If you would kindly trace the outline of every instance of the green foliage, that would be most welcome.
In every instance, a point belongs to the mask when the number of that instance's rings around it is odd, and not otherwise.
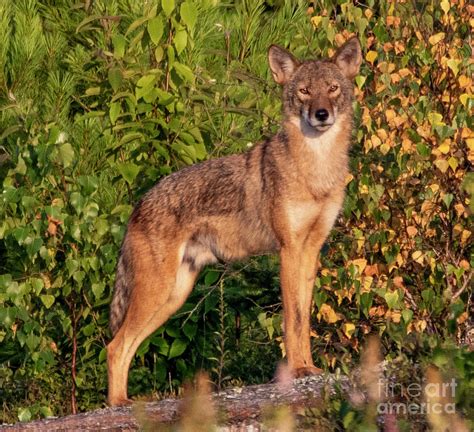
[[[88,2],[9,0],[0,3],[0,180],[2,184],[0,214],[0,394],[6,420],[70,413],[73,391],[79,411],[104,404],[106,381],[105,348],[108,338],[108,310],[118,252],[131,208],[145,191],[161,177],[190,163],[241,151],[277,131],[280,115],[280,93],[268,74],[266,51],[271,42],[286,46],[300,57],[327,56],[354,31],[360,35],[366,61],[356,82],[356,127],[345,211],[322,255],[322,268],[316,283],[313,339],[316,364],[324,368],[349,370],[365,333],[381,333],[389,356],[431,357],[443,338],[468,343],[472,266],[472,176],[466,173],[473,160],[472,65],[467,38],[471,25],[464,3],[386,2],[318,2],[308,16],[305,3],[246,1],[229,4],[216,1]],[[203,272],[197,287],[180,313],[140,346],[130,374],[130,394],[174,392],[200,368],[214,371],[217,382],[256,382],[270,379],[282,342],[277,259],[265,257],[240,266],[214,267]],[[464,352],[453,349],[459,364],[468,364]],[[420,350],[420,339],[436,341]],[[473,392],[467,385],[460,389],[460,396]],[[452,373],[468,380],[458,369]]]

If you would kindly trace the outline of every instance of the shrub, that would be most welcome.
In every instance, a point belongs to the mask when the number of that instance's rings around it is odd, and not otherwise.
[[[108,306],[113,284],[115,263],[128,216],[135,201],[159,178],[185,165],[209,158],[242,151],[277,130],[280,110],[279,90],[271,81],[266,62],[266,49],[272,42],[284,45],[301,57],[328,55],[353,32],[359,33],[366,61],[356,82],[356,129],[345,209],[322,256],[322,265],[314,296],[314,350],[317,364],[331,370],[340,367],[347,371],[365,333],[380,332],[389,359],[400,353],[413,357],[429,356],[448,339],[467,344],[473,259],[469,192],[474,181],[466,174],[473,159],[471,46],[468,42],[470,6],[462,0],[432,4],[417,2],[318,2],[308,11],[305,3],[244,1],[229,5],[214,1],[158,1],[142,4],[116,1],[79,3],[23,0],[8,0],[0,5],[0,112],[2,205],[0,209],[0,359],[1,396],[5,419],[28,418],[88,409],[104,404],[106,384],[105,348],[108,338]],[[261,362],[281,344],[281,326],[276,259],[252,259],[249,266],[222,266],[205,270],[194,293],[179,314],[140,346],[130,379],[131,394],[179,390],[182,381],[202,367],[215,370],[220,384],[228,377],[245,382],[268,379],[271,371],[263,367],[250,379],[251,365]],[[233,350],[251,350],[253,340],[268,346],[261,355],[234,356]],[[456,373],[467,378],[462,360]]]

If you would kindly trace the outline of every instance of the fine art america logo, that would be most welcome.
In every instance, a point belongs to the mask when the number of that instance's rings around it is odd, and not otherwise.
[[[399,383],[395,383],[380,379],[378,382],[378,389],[381,402],[377,406],[377,412],[380,414],[407,414],[411,415],[424,414],[451,414],[455,413],[455,405],[454,401],[457,384],[453,378],[450,382],[432,383],[414,382],[407,385]],[[400,398],[405,402],[391,402]]]

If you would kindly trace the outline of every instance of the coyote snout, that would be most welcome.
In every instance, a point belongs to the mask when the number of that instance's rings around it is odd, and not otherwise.
[[[218,261],[230,261],[265,253],[280,253],[280,274],[284,319],[284,337],[288,364],[296,376],[321,372],[313,364],[310,336],[310,316],[319,252],[335,221],[343,202],[352,124],[352,80],[357,73],[361,62],[361,49],[357,39],[352,38],[330,59],[300,62],[280,46],[270,46],[269,63],[275,81],[283,86],[283,119],[281,131],[271,139],[255,146],[246,153],[208,161],[185,168],[163,179],[144,196],[133,211],[121,249],[111,310],[110,326],[114,337],[108,346],[109,404],[114,405],[127,403],[127,381],[129,365],[139,345],[184,304],[203,266]]]

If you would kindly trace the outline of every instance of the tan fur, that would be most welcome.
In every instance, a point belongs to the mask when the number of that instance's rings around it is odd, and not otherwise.
[[[300,62],[282,48],[273,45],[269,51],[269,61],[275,81],[283,85],[284,118],[281,132],[267,142],[259,144],[246,153],[208,161],[186,168],[163,179],[145,195],[135,209],[130,219],[118,264],[114,296],[111,306],[111,329],[114,336],[108,347],[109,404],[119,405],[127,402],[127,376],[130,363],[140,343],[180,308],[191,291],[200,270],[207,264],[220,260],[229,261],[242,259],[250,255],[279,252],[281,260],[281,277],[286,353],[289,366],[296,376],[321,372],[313,363],[310,342],[310,314],[319,252],[333,225],[343,203],[345,179],[348,171],[348,151],[352,126],[352,79],[357,72],[361,61],[360,45],[356,39],[350,39],[331,60]]]

